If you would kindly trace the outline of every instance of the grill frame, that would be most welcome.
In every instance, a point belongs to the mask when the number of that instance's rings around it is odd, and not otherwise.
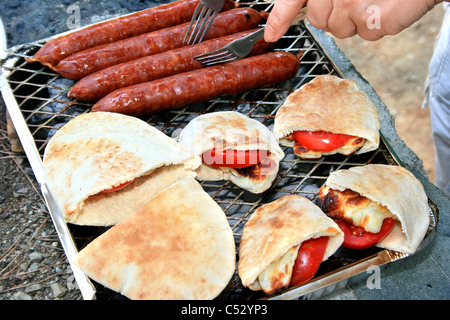
[[[286,97],[293,91],[319,75],[326,74],[343,75],[314,36],[306,23],[300,22],[290,28],[288,32],[278,43],[274,49],[303,54],[300,69],[295,77],[279,85],[261,88],[234,95],[230,95],[144,117],[145,121],[175,139],[181,129],[191,120],[197,116],[206,112],[227,111],[231,110],[240,112],[263,123],[271,130],[276,112]],[[243,226],[256,208],[287,194],[297,194],[315,201],[319,190],[331,172],[335,170],[372,163],[380,163],[399,166],[399,162],[382,135],[380,145],[377,150],[361,155],[344,156],[340,155],[328,156],[313,160],[301,160],[295,156],[290,148],[282,147],[286,155],[280,164],[280,169],[271,189],[260,195],[255,195],[239,188],[228,181],[211,182],[207,181],[200,182],[204,189],[223,209],[233,231],[237,251]],[[3,71],[16,99],[26,125],[32,136],[38,152],[41,157],[52,134],[62,125],[77,115],[89,111],[93,104],[67,98],[67,93],[74,82],[60,77],[54,71],[37,63],[30,64],[26,60],[50,39],[44,39],[38,41],[10,48],[2,64]],[[313,293],[328,286],[332,286],[364,271],[371,265],[379,266],[409,256],[395,251],[373,248],[356,253],[342,248],[322,265],[315,278],[307,284],[297,288],[291,288],[271,297],[243,288],[236,271],[229,284],[217,299],[279,299],[306,298]],[[53,219],[62,242],[72,241],[79,250],[109,228],[89,227],[82,227],[71,225],[63,226],[59,225],[58,219]],[[124,297],[90,280],[88,286],[79,285],[81,291],[94,290],[96,299],[110,299]],[[438,222],[438,212],[436,207],[430,200],[430,228],[423,245],[427,244],[431,238]],[[270,11],[273,4],[269,1],[241,2],[239,6],[249,6],[259,10]],[[49,211],[53,217],[61,214],[50,206]],[[70,261],[74,258],[66,252]],[[17,130],[20,137],[22,130]]]

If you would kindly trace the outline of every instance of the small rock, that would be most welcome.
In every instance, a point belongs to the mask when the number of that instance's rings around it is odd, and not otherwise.
[[[42,285],[40,284],[32,284],[34,285],[29,285],[31,286],[26,287],[25,292],[28,293],[34,292],[42,289]]]
[[[69,291],[71,291],[75,289],[78,289],[78,285],[76,281],[74,276],[72,275],[68,277],[67,282],[67,287]]]
[[[42,254],[38,252],[34,252],[29,255],[29,259],[33,261],[40,260],[42,260]]]
[[[62,285],[58,283],[52,283],[50,286],[54,298],[58,298],[63,296],[67,291],[67,288],[66,288]]]
[[[38,268],[38,263],[35,262],[31,264],[29,268],[30,271],[37,270]]]
[[[11,300],[32,300],[31,296],[27,294],[22,291],[18,291],[12,295]]]
[[[20,194],[27,194],[28,192],[28,188],[24,187],[17,187],[16,190],[17,193]]]

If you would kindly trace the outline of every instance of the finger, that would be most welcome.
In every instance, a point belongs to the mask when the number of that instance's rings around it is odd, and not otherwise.
[[[328,22],[327,28],[330,33],[337,38],[343,39],[354,36],[357,32],[357,26],[351,16],[352,11],[351,12],[348,8],[337,5],[333,9],[329,17]],[[350,10],[357,10],[354,7]]]
[[[293,19],[297,13],[303,6],[306,2],[306,0],[276,0],[273,8],[269,15],[266,25],[265,30],[265,34],[264,39],[268,42],[274,42],[280,39],[288,30],[290,26]]]
[[[311,25],[319,29],[326,31],[328,31],[328,24],[329,18],[333,9],[333,4],[332,0],[308,0],[307,18]]]

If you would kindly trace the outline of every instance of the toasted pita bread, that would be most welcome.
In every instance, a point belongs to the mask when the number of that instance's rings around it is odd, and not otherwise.
[[[305,152],[304,157],[316,158],[325,155],[336,153],[348,154],[352,153],[359,154],[375,150],[379,145],[379,138],[380,121],[378,112],[376,107],[365,93],[361,91],[357,83],[350,79],[344,79],[331,75],[325,75],[317,77],[289,95],[275,116],[273,132],[276,138],[282,146],[294,147],[294,140],[288,137],[295,131],[325,131],[340,134],[350,135],[365,139],[364,143],[356,151],[349,146],[349,148],[330,152]]]
[[[215,298],[227,285],[235,271],[235,245],[232,231],[224,213],[220,207],[202,188],[194,178],[186,177],[165,189],[149,200],[137,211],[114,226],[94,240],[77,254],[76,263],[91,279],[131,299],[147,300],[196,299],[202,300]]]
[[[200,165],[201,159],[180,146],[176,141],[140,119],[115,113],[98,112],[83,114],[74,118],[61,128],[50,140],[45,150],[43,162],[47,185],[66,221],[75,224],[99,225],[106,226],[113,224],[130,214],[163,187],[173,183],[176,178],[193,172]],[[108,194],[99,193],[134,179],[133,183],[121,190]],[[115,197],[122,192],[128,192],[128,197],[123,197],[127,202],[118,203],[119,199]],[[148,180],[145,184],[146,188],[138,192],[135,184],[142,184],[140,178]],[[95,205],[85,205],[88,198],[96,194]],[[157,172],[153,172],[159,168],[165,168]]]
[[[369,165],[354,167],[344,170],[339,170],[332,173],[325,183],[324,188],[330,188],[334,190],[342,191],[349,189],[386,207],[398,220],[397,224],[384,240],[380,241],[377,246],[388,249],[406,253],[414,253],[417,249],[422,241],[428,229],[429,223],[429,215],[430,209],[428,205],[428,199],[421,183],[415,176],[406,169],[400,166],[396,166],[377,164],[369,164]]]
[[[182,131],[178,139],[181,145],[199,156],[205,152],[214,148],[221,150],[231,149],[238,150],[261,150],[268,151],[272,166],[264,168],[257,166],[239,169],[224,167],[213,167],[203,163],[196,170],[198,179],[206,181],[229,180],[238,186],[253,193],[262,193],[270,187],[278,172],[279,166],[279,161],[284,157],[284,153],[279,146],[271,131],[264,125],[258,121],[237,112],[230,111],[216,112],[199,116],[190,122]]]
[[[327,260],[342,244],[344,236],[337,224],[323,213],[320,208],[308,199],[297,195],[287,195],[256,209],[244,227],[239,249],[238,273],[244,286],[254,290],[261,289],[258,283],[258,276],[273,263],[282,257],[292,248],[300,245],[303,241],[324,236],[329,236],[328,244],[322,261]]]

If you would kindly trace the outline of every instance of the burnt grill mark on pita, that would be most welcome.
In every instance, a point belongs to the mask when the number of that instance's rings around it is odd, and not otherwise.
[[[267,221],[267,223],[274,229],[281,229],[284,225],[284,221],[278,217],[274,217]]]
[[[239,168],[234,169],[241,175],[250,179],[255,180],[263,181],[266,177],[272,173],[275,166],[275,160],[272,160],[270,156],[270,152],[268,150],[267,154],[268,156],[263,161],[255,165],[247,167]]]
[[[285,285],[282,280],[285,276],[286,275],[280,272],[281,273],[274,274],[272,278],[271,277],[270,288],[272,288],[274,289],[267,292],[265,294],[272,295],[277,292],[279,292],[287,288],[288,286]],[[285,267],[286,267],[287,270],[287,264]]]
[[[305,153],[309,151],[310,150],[306,148],[296,141],[295,141],[293,149],[293,152],[296,154],[300,154]]]
[[[261,174],[261,169],[260,164],[258,164],[248,167],[247,167],[236,169],[237,172],[242,176],[247,177],[253,180],[264,180],[264,178],[265,176]]]
[[[357,139],[356,139],[352,142],[352,146],[353,145],[355,146],[363,143],[365,139],[363,138],[359,138]]]

